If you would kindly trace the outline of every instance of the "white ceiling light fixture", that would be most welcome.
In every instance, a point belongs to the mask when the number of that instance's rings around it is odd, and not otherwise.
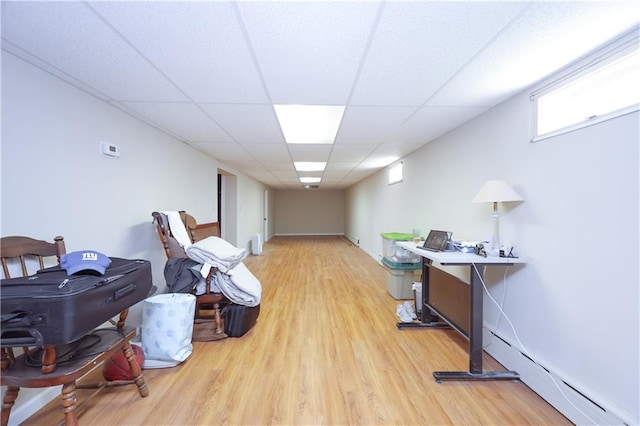
[[[326,162],[294,162],[294,166],[297,171],[301,172],[305,172],[324,171],[326,166]]]
[[[292,144],[333,144],[345,110],[345,106],[296,105],[274,105],[275,111],[286,142]]]
[[[300,182],[304,184],[319,183],[320,183],[321,179],[320,177],[300,177]]]

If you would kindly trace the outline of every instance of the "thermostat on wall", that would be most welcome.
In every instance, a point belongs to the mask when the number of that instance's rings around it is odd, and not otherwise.
[[[111,157],[119,157],[120,155],[120,148],[117,146],[108,142],[101,142],[101,153],[106,156]]]

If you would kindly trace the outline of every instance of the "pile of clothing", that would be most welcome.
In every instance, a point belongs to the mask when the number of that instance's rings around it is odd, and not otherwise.
[[[206,273],[201,275],[207,276],[210,266],[218,269],[211,281],[212,290],[217,289],[227,297],[233,303],[252,307],[260,304],[262,288],[260,281],[252,274],[242,261],[247,255],[246,249],[237,248],[221,238],[212,236],[190,245],[186,250],[187,256],[192,260],[204,266]],[[200,294],[198,287],[196,285],[196,294]],[[202,287],[202,282],[198,285]]]
[[[206,286],[206,278],[213,266],[217,269],[211,280],[211,292],[224,294],[227,299],[235,304],[253,307],[258,306],[261,300],[262,288],[260,281],[255,277],[243,263],[248,254],[246,249],[237,248],[220,237],[211,236],[192,244],[186,233],[184,226],[177,212],[164,212],[167,216],[172,233],[178,242],[185,250],[188,258],[172,258],[167,261],[164,272],[168,287],[170,292],[189,293],[204,294]]]

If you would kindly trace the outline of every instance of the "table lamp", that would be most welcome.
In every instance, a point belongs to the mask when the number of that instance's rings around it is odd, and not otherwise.
[[[499,233],[499,219],[498,202],[506,202],[523,201],[524,199],[503,180],[488,180],[482,187],[472,201],[474,203],[478,203],[489,202],[493,203],[493,212],[492,216],[494,220],[493,229],[493,243],[492,248],[494,253],[499,253],[500,248]]]

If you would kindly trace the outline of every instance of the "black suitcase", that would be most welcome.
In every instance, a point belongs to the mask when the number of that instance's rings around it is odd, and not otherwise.
[[[58,266],[41,270],[31,276],[1,280],[0,287],[1,294],[0,301],[1,328],[0,347],[60,345],[73,342],[121,312],[147,297],[152,287],[151,266],[148,260],[131,260],[112,257],[112,262],[102,276],[77,274],[68,276],[66,271]]]
[[[230,303],[225,306],[222,310],[222,314],[224,321],[224,333],[231,337],[241,337],[252,328],[255,324],[260,312],[260,305],[252,307]]]

